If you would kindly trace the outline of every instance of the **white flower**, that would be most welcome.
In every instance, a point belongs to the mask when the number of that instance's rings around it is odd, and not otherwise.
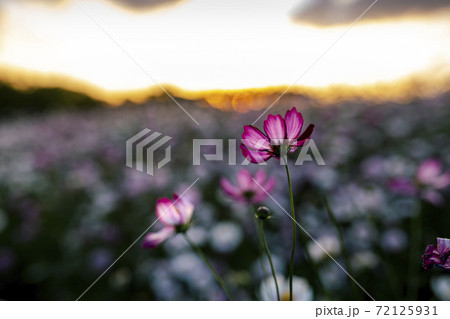
[[[433,291],[438,298],[444,301],[450,301],[450,277],[448,276],[439,276],[441,277],[433,278],[431,280],[431,286]]]
[[[293,276],[293,301],[309,301],[313,300],[313,292],[306,279],[299,277]],[[268,301],[277,301],[277,296],[276,289],[273,277],[268,275],[261,284],[259,293],[261,300]],[[280,296],[281,300],[285,301],[289,301],[289,279],[284,278],[284,276],[277,274],[276,276],[278,284]]]
[[[341,248],[339,241],[335,236],[331,235],[324,235],[317,240],[317,242],[309,242],[307,248],[310,254],[312,259],[317,262],[322,260],[323,258],[327,256],[327,252],[332,255],[339,253]]]

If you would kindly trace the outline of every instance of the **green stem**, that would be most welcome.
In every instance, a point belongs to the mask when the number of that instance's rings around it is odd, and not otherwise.
[[[293,299],[293,281],[294,263],[296,243],[296,220],[294,204],[292,187],[290,175],[287,158],[286,154],[284,158],[286,171],[288,181],[289,191],[290,203],[292,222],[292,246],[290,263],[289,272],[289,300],[292,301]],[[305,251],[307,250],[307,247],[304,247]]]
[[[258,246],[258,259],[261,266],[263,277],[264,278],[268,277],[267,276],[267,274],[266,267],[264,266],[263,257],[263,253],[264,247],[260,236],[259,235],[258,225],[258,221],[255,217],[254,219],[255,229],[257,234]]]
[[[290,175],[287,158],[287,152],[283,157],[286,170],[287,177],[289,189],[290,205],[291,209],[292,227],[292,231],[293,235],[292,238],[292,247],[290,265],[290,276],[289,280],[290,296],[290,301],[292,301],[292,295],[293,275],[294,263],[296,240],[296,220],[294,204],[293,195],[292,185]],[[321,290],[327,294],[327,292],[324,288],[322,284],[319,276],[316,270],[317,268],[314,261],[311,257],[307,248],[307,240],[301,231],[299,238],[307,261],[310,265],[310,272],[314,278],[313,282],[314,286],[314,289],[316,293]]]
[[[270,252],[265,238],[263,224],[263,220],[260,220],[260,232],[264,248],[268,257],[271,269],[275,284],[277,296],[278,301],[281,301],[280,296],[278,284],[275,271],[272,260]]]
[[[184,236],[186,240],[194,251],[201,257],[215,278],[218,283],[224,291],[227,296],[229,300],[233,300],[233,299],[227,288],[225,283],[219,274],[217,273],[212,265],[202,251],[189,237],[185,232]]]

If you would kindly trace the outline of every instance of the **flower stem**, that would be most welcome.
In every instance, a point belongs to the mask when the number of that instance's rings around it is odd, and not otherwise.
[[[279,289],[277,280],[276,275],[273,264],[270,252],[265,238],[263,225],[264,221],[263,220],[259,220],[260,224],[260,232],[263,244],[268,257],[271,269],[275,284],[278,302],[279,301],[281,300],[280,297]]]
[[[266,268],[263,261],[263,249],[264,251],[262,240],[260,235],[259,237],[258,220],[255,218],[254,217],[255,228],[257,236],[258,244],[258,259],[261,266],[263,279],[267,277],[267,273]]]
[[[186,240],[194,251],[201,257],[211,272],[218,283],[224,291],[228,298],[228,299],[232,301],[233,299],[227,288],[225,283],[221,277],[216,271],[212,265],[199,247],[191,240],[189,236],[185,233],[184,236]]]
[[[288,181],[289,191],[290,203],[292,222],[292,246],[290,263],[289,274],[289,300],[292,301],[293,299],[293,281],[294,263],[296,243],[296,225],[295,221],[296,221],[294,204],[292,187],[290,175],[287,158],[287,155],[285,155],[284,158],[287,177]],[[306,252],[306,245],[304,248]]]
[[[293,195],[292,185],[290,175],[287,158],[287,152],[283,157],[286,170],[287,177],[289,189],[290,205],[291,209],[292,227],[292,245],[290,265],[289,287],[290,291],[290,301],[292,301],[293,285],[293,278],[294,262],[296,242],[296,220],[294,204]],[[315,269],[317,269],[313,259],[311,257],[307,248],[307,241],[305,238],[303,233],[300,233],[299,239],[301,244],[308,263],[310,263],[310,269],[314,279],[313,279],[315,290],[322,289],[326,294],[326,290],[324,290],[319,276]]]

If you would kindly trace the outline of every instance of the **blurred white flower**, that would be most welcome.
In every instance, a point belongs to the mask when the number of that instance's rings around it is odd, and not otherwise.
[[[360,252],[355,254],[351,257],[351,261],[353,269],[356,270],[360,270],[368,268],[370,269],[374,268],[378,265],[379,259],[377,255],[369,251],[363,251],[365,252]]]
[[[450,301],[450,276],[441,276],[439,277],[435,277],[431,279],[431,287],[436,296],[440,299],[444,301]]]
[[[313,291],[305,278],[294,276],[293,279],[293,301],[309,301],[313,300]],[[268,277],[264,279],[260,286],[259,293],[261,300],[268,301],[276,301],[277,299],[276,287],[272,276],[268,276]],[[279,274],[276,275],[278,284],[280,296],[281,300],[285,301],[289,301],[289,279],[287,279],[283,276]]]
[[[316,261],[320,261],[327,256],[327,252],[332,255],[339,253],[341,248],[339,241],[337,237],[332,235],[324,235],[316,240],[317,243],[312,241],[308,243],[307,248],[312,258]]]
[[[234,223],[230,222],[222,222],[215,225],[211,231],[211,244],[214,249],[219,252],[230,252],[234,250],[242,241],[243,237],[243,233],[241,227]]]

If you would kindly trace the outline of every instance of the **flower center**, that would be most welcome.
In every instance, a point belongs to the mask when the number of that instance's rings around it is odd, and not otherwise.
[[[281,297],[281,301],[290,301],[290,300],[289,296],[290,298],[289,292],[285,292]],[[294,298],[293,299],[294,301]]]
[[[243,194],[244,197],[249,200],[253,198],[255,194],[254,191],[248,190],[249,191],[245,191]]]
[[[184,233],[189,229],[190,225],[189,223],[187,223],[185,224],[176,225],[175,228],[175,232],[178,233]]]

